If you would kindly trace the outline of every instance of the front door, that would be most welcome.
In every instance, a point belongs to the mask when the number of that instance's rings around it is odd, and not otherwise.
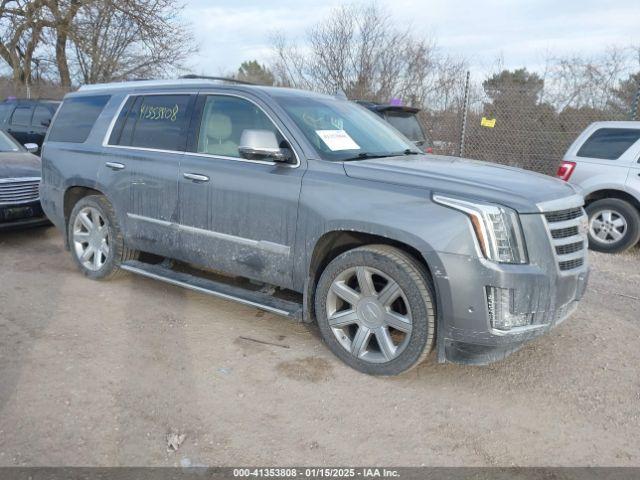
[[[129,96],[124,103],[103,150],[104,163],[101,167],[100,180],[112,194],[112,199],[119,219],[124,227],[127,244],[132,248],[174,258],[178,243],[177,208],[179,163],[185,151],[188,125],[195,95],[185,94],[141,94]]]
[[[273,120],[274,116],[256,99],[232,95],[200,94],[192,123],[194,134],[189,150],[182,159],[179,178],[179,202],[180,240],[188,261],[210,268],[280,286],[289,287],[292,281],[293,249],[301,182],[304,170],[296,154],[292,163],[278,163],[271,161],[247,160],[241,157],[238,148],[243,131],[250,129],[274,131],[282,147],[292,148],[292,144],[283,134],[284,126]]]

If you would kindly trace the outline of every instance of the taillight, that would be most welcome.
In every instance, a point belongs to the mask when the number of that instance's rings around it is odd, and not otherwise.
[[[425,153],[429,153],[429,154],[433,153],[433,149],[432,147],[428,147],[425,149]]]
[[[568,181],[576,167],[576,163],[569,161],[563,161],[558,168],[556,176],[564,181]]]

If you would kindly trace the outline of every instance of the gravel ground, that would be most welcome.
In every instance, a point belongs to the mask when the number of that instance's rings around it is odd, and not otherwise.
[[[485,368],[429,363],[401,377],[384,379],[365,376],[345,367],[324,348],[315,329],[250,308],[134,276],[103,283],[87,280],[78,273],[54,228],[0,234],[0,465],[58,466],[271,465],[433,465],[444,466],[575,465],[640,466],[640,250],[615,257],[591,253],[593,271],[587,295],[575,315],[550,333],[503,361]],[[186,436],[177,451],[166,451],[168,433]]]

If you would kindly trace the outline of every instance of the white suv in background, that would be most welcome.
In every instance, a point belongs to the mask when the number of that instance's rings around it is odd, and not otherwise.
[[[640,238],[640,121],[593,122],[575,141],[566,152],[557,174],[558,177],[580,188],[585,198],[586,210],[589,216],[589,247],[593,250],[612,253],[623,251],[635,245]]]

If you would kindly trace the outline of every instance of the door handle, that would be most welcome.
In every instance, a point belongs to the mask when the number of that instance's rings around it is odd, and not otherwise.
[[[209,181],[209,177],[205,175],[198,174],[192,173],[183,173],[183,177],[187,179],[189,179],[195,182],[201,182],[199,183],[207,182]]]
[[[106,162],[105,165],[109,168],[113,170],[121,170],[125,168],[125,165],[121,163],[115,162]]]

